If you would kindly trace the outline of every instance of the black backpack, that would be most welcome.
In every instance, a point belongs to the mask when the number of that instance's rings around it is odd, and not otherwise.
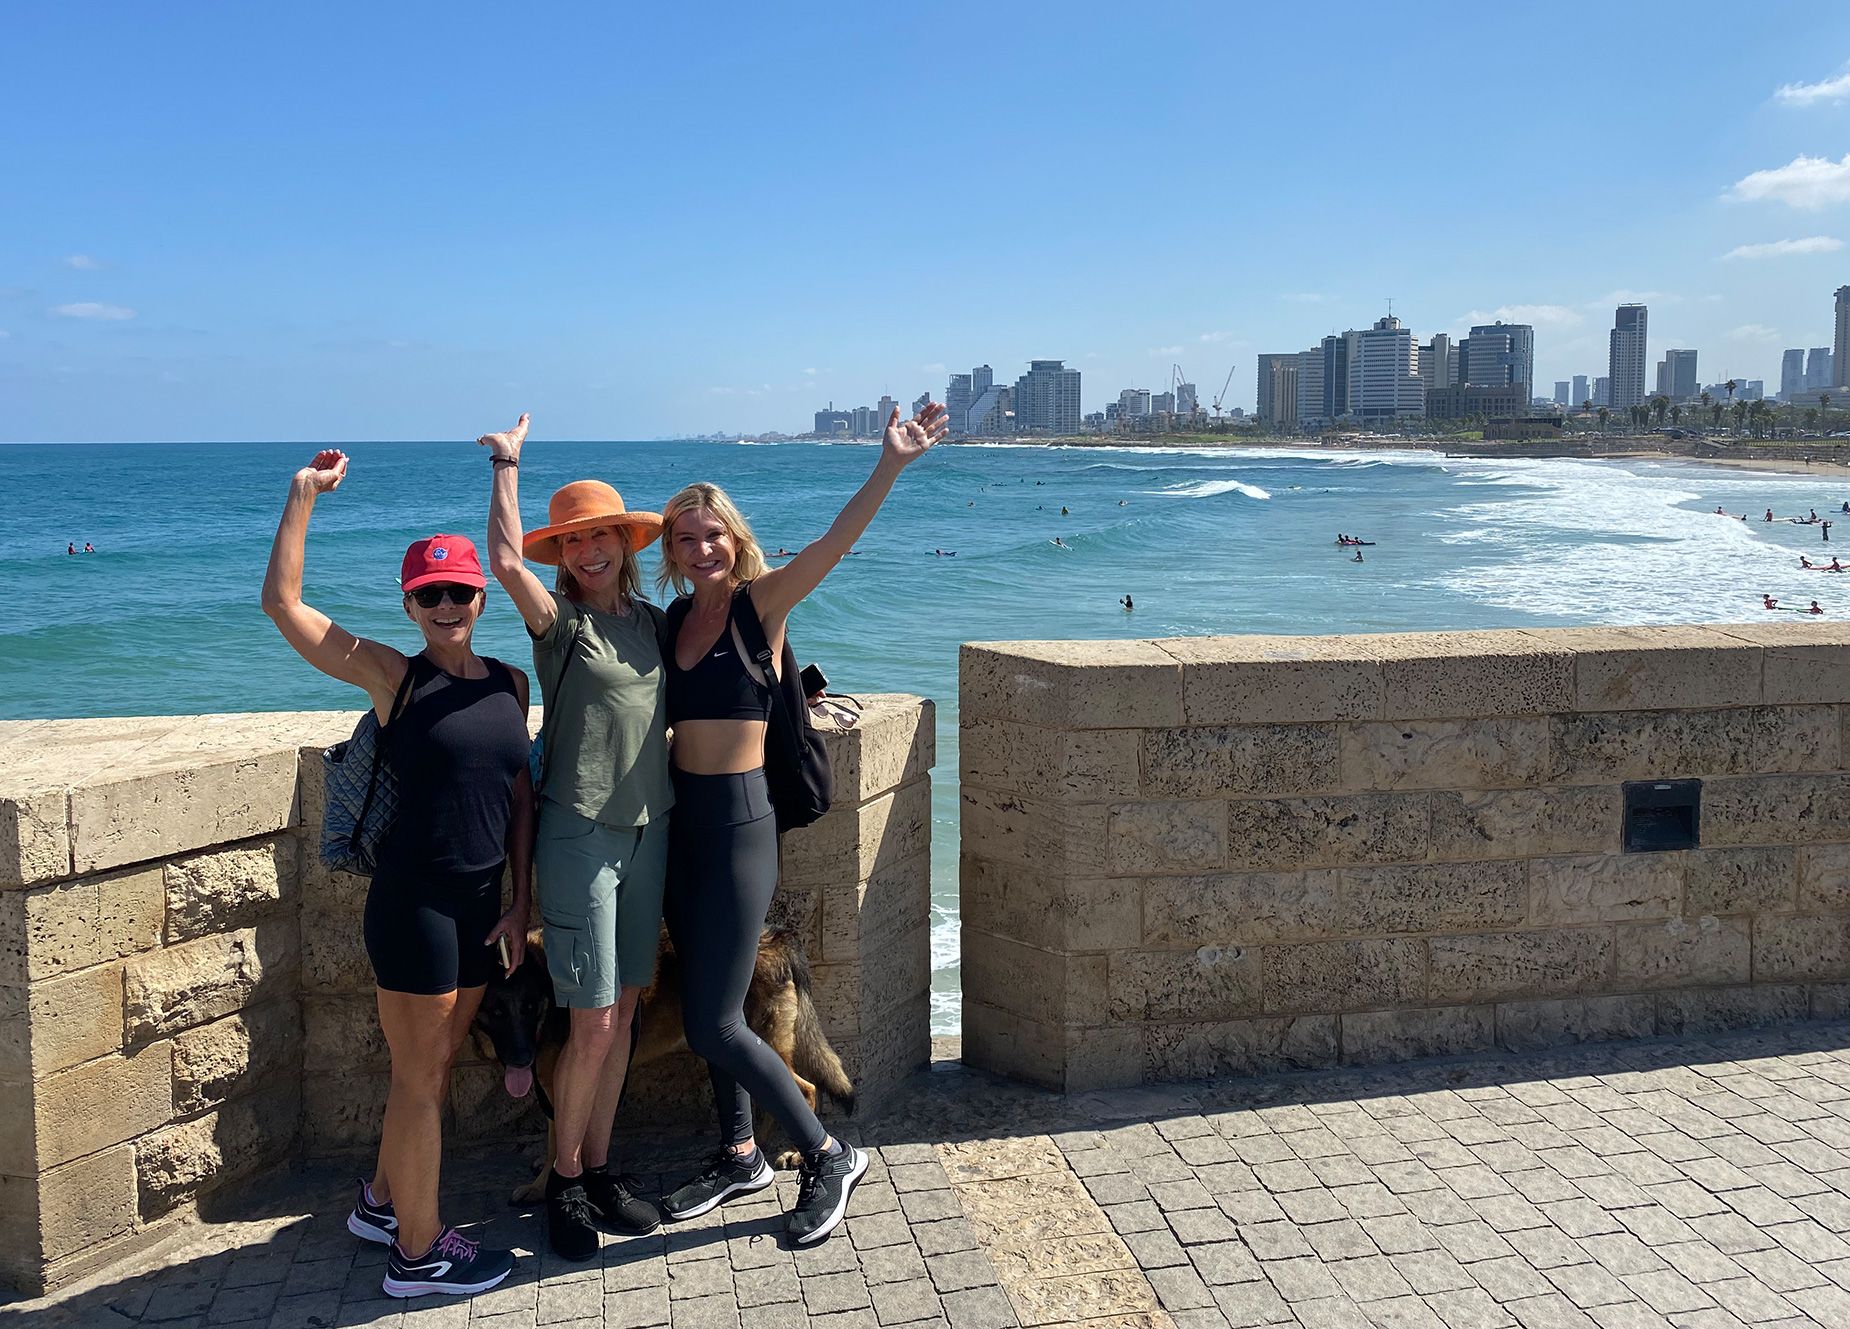
[[[765,772],[779,833],[813,824],[830,809],[833,789],[832,767],[820,734],[813,728],[796,658],[787,632],[780,661],[775,662],[764,630],[748,591],[750,583],[743,583],[735,590],[728,627],[736,625],[743,645],[765,679],[770,680],[771,707],[765,749]],[[667,610],[665,651],[670,651],[692,603],[689,597],[681,597]]]

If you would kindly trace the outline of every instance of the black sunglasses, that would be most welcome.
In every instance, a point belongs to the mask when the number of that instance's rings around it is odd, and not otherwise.
[[[421,587],[408,593],[421,608],[430,609],[438,607],[447,597],[452,604],[461,607],[470,605],[481,592],[481,588],[459,585],[440,584]]]

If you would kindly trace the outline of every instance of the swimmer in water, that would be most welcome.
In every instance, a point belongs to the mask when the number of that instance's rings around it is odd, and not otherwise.
[[[1064,504],[1061,509],[1061,515],[1064,516],[1070,515],[1069,510]]]
[[[1815,615],[1822,615],[1824,611],[1815,599],[1810,602],[1810,606],[1806,612]]]
[[[1770,610],[1775,610],[1779,608],[1777,599],[1767,594],[1763,593],[1763,608]]]
[[[1120,603],[1124,609],[1128,612],[1134,609],[1133,599],[1128,593],[1121,599]]]
[[[1773,510],[1770,508],[1766,510],[1764,520],[1769,523],[1775,520]]]
[[[1723,507],[1719,503],[1714,511],[1716,515],[1727,515]]]
[[[1801,555],[1800,560],[1800,565],[1802,569],[1812,569],[1815,565],[1811,563],[1808,557]]]
[[[1360,549],[1357,549],[1352,560],[1358,563],[1364,562],[1364,558]]]
[[[1055,537],[1049,542],[1055,547],[1063,549],[1070,549],[1060,537]]]
[[[87,554],[96,552],[92,543],[87,541],[85,542],[83,552]]]
[[[1127,500],[1121,499],[1118,502],[1118,506],[1127,506]]]
[[[74,543],[67,543],[67,555],[73,556],[77,554],[77,550]]]
[[[1808,520],[1812,522],[1816,522],[1820,520],[1816,511],[1815,508],[1809,510],[1809,515]]]

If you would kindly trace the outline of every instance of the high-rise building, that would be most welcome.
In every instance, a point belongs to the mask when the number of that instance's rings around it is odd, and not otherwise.
[[[890,395],[883,394],[876,407],[877,423],[878,430],[883,432],[892,415],[897,403]]]
[[[974,437],[1004,437],[1014,433],[1013,393],[1009,385],[992,383],[971,405],[968,411],[968,435]],[[1113,403],[1113,419],[1116,407]]]
[[[1699,392],[1699,383],[1697,367],[1698,353],[1694,350],[1671,349],[1665,352],[1665,381],[1658,391],[1672,402],[1685,402],[1695,398]]]
[[[1419,372],[1424,390],[1428,392],[1451,385],[1456,376],[1456,361],[1457,353],[1448,334],[1439,333],[1434,335],[1429,343],[1419,348]]]
[[[1268,398],[1272,411],[1271,417],[1263,417],[1265,424],[1284,429],[1296,428],[1299,422],[1298,411],[1298,370],[1294,357],[1276,357],[1269,372],[1271,380]]]
[[[946,407],[950,433],[959,434],[966,432],[968,410],[972,400],[972,383],[970,374],[954,374],[950,376],[944,403]]]
[[[1601,376],[1594,379],[1590,397],[1594,407],[1611,406],[1611,381],[1609,377]]]
[[[973,368],[971,375],[971,393],[973,401],[987,391],[992,386],[994,381],[992,368],[987,363]]]
[[[1276,364],[1289,361],[1296,365],[1296,353],[1269,353],[1257,355],[1256,407],[1255,414],[1265,423],[1273,423],[1275,418],[1275,406],[1272,400],[1273,368]]]
[[[1318,415],[1323,421],[1332,422],[1348,413],[1348,373],[1349,351],[1348,337],[1331,334],[1324,338],[1316,349],[1321,351],[1320,380],[1318,387]]]
[[[851,434],[853,420],[851,411],[837,411],[830,402],[826,410],[814,412],[814,433],[824,436],[846,436]]]
[[[1570,395],[1570,404],[1576,408],[1583,406],[1590,398],[1590,386],[1588,376],[1584,375],[1574,375],[1572,379],[1572,387]]]
[[[1834,386],[1834,356],[1830,347],[1816,347],[1809,350],[1807,357],[1804,388],[1811,390],[1825,390]]]
[[[1739,400],[1756,401],[1764,399],[1764,380],[1747,380],[1739,385]]]
[[[1016,426],[1020,434],[1069,435],[1078,433],[1082,411],[1080,406],[1081,374],[1079,370],[1066,368],[1062,360],[1031,360],[1028,372],[1017,380],[1014,391]]]
[[[1121,391],[1118,398],[1118,413],[1120,421],[1148,417],[1152,411],[1152,393],[1146,389],[1128,388]]]
[[[1328,376],[1323,349],[1320,345],[1298,353],[1295,359],[1297,372],[1296,387],[1296,423],[1300,428],[1325,423],[1334,418],[1335,413],[1329,410],[1326,398]]]
[[[1833,353],[1834,381],[1832,385],[1838,387],[1850,386],[1850,284],[1837,289],[1835,293],[1835,331]]]
[[[1648,330],[1648,310],[1643,304],[1624,304],[1616,309],[1614,326],[1609,336],[1609,405],[1619,409],[1642,404],[1645,398]]]
[[[1532,385],[1533,381],[1533,325],[1513,324],[1499,321],[1491,325],[1474,326],[1460,348],[1459,383],[1472,386]]]
[[[1184,382],[1175,386],[1175,410],[1178,415],[1193,415],[1199,410],[1196,384]]]
[[[1364,421],[1383,421],[1422,414],[1423,398],[1416,344],[1411,330],[1404,328],[1396,317],[1390,315],[1380,319],[1370,328],[1344,334],[1349,346],[1347,382],[1349,412]]]
[[[912,402],[912,415],[916,416],[925,410],[932,401],[929,389]]]
[[[1163,392],[1155,394],[1151,397],[1151,413],[1156,414],[1168,414],[1173,415],[1175,411],[1175,396],[1173,392]]]
[[[1570,395],[1571,391],[1570,381],[1565,380],[1554,381],[1553,400],[1555,404],[1563,406],[1578,405],[1571,401]]]
[[[851,419],[850,432],[852,437],[861,438],[869,438],[877,436],[884,429],[884,420],[878,428],[874,423],[875,413],[873,408],[864,406],[853,408],[850,413]]]
[[[1804,365],[1805,353],[1802,348],[1790,348],[1783,352],[1782,359],[1779,396],[1781,400],[1790,401],[1794,394],[1806,390],[1806,378]]]

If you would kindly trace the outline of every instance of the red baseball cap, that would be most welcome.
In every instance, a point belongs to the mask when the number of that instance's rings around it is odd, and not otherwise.
[[[405,593],[428,584],[443,583],[484,588],[486,583],[476,548],[467,537],[450,534],[436,534],[412,543],[405,553],[401,568],[401,587]]]

